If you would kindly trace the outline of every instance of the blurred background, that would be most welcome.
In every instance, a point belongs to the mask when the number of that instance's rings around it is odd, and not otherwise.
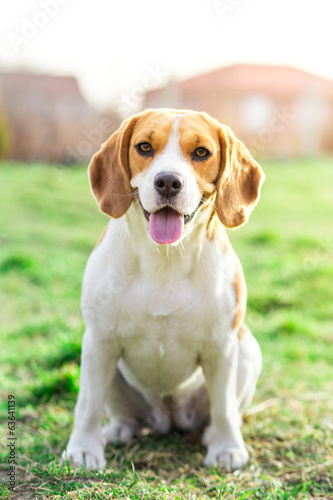
[[[333,47],[333,33],[331,26],[333,8],[331,0],[302,0],[271,2],[260,0],[170,0],[167,4],[146,0],[80,2],[76,0],[18,0],[7,5],[0,21],[2,40],[0,55],[0,149],[3,157],[26,161],[44,160],[69,164],[86,162],[125,117],[146,107],[171,107],[204,110],[230,126],[256,156],[283,159],[333,154],[333,65],[331,55]]]
[[[277,499],[332,498],[333,434],[333,317],[332,310],[333,280],[333,56],[333,0],[170,0],[162,2],[151,0],[18,0],[3,3],[0,26],[0,422],[4,424],[2,436],[8,436],[8,394],[16,397],[18,486],[15,498],[109,498],[113,487],[117,498],[145,498],[148,487],[153,499],[226,498],[238,498]],[[73,410],[78,391],[81,344],[85,326],[80,313],[81,284],[86,262],[109,218],[99,212],[88,183],[87,164],[94,153],[127,116],[150,106],[201,109],[231,127],[263,167],[266,177],[260,200],[246,226],[227,233],[243,266],[248,289],[247,323],[257,338],[263,353],[263,369],[252,408],[246,413],[243,433],[252,461],[239,475],[210,474],[202,468],[204,452],[199,437],[171,436],[158,439],[147,432],[124,448],[108,447],[105,454],[108,461],[107,477],[97,484],[93,472],[88,483],[75,482],[68,468],[59,466],[59,457],[68,440],[73,421]],[[1,481],[7,478],[8,456],[5,445],[0,450],[0,497],[8,494]]]

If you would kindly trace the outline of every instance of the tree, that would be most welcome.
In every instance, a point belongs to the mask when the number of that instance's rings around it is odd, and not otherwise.
[[[10,148],[10,136],[8,124],[4,114],[0,108],[0,158],[3,158],[7,156],[9,152]]]

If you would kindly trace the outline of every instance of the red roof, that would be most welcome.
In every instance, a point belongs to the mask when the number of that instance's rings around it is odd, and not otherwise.
[[[197,93],[202,91],[206,92],[218,88],[224,91],[229,91],[240,94],[255,93],[280,94],[285,98],[287,96],[291,98],[301,93],[313,85],[324,93],[333,94],[333,81],[328,80],[295,68],[286,66],[254,65],[246,65],[240,64],[220,69],[179,82],[178,85],[183,92]],[[153,91],[147,94],[153,94]]]

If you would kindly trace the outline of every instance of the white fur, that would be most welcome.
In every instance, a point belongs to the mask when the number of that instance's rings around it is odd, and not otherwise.
[[[212,467],[216,462],[234,470],[245,464],[248,458],[240,430],[240,414],[252,399],[261,367],[260,349],[250,332],[245,340],[239,342],[233,328],[236,300],[233,283],[235,278],[235,260],[232,250],[222,252],[218,242],[206,237],[206,216],[197,216],[189,223],[182,241],[172,245],[158,245],[152,241],[147,231],[148,224],[139,206],[133,202],[128,212],[119,219],[110,221],[105,237],[90,257],[84,276],[82,294],[82,312],[87,327],[83,341],[80,391],[75,413],[75,425],[64,456],[83,466],[104,468],[105,464],[103,448],[105,441],[128,441],[138,425],[147,424],[162,432],[167,432],[173,424],[186,430],[202,425],[210,414],[210,424],[204,434],[204,442],[208,448],[205,464]],[[186,181],[184,191],[178,199],[177,209],[183,213],[191,213],[199,203],[201,196],[190,167],[181,153],[179,145],[179,119],[176,118],[169,141],[164,151],[152,163],[147,172],[141,173],[132,180],[132,186],[138,188],[141,202],[147,211],[157,210],[153,182],[155,174],[164,170],[181,173]],[[101,433],[102,410],[104,403],[112,423]]]

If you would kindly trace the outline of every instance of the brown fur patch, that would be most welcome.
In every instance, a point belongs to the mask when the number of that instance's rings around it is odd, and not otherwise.
[[[250,332],[246,325],[243,324],[240,328],[238,332],[238,341],[240,342],[246,338]]]
[[[137,120],[137,116],[123,122],[120,128],[116,131],[93,157],[89,165],[88,169],[90,184],[101,211],[115,218],[118,218],[125,214],[131,204],[132,198],[132,192],[130,184],[130,175],[128,167],[128,146],[133,128]]]
[[[163,151],[167,144],[169,137],[174,117],[174,113],[160,112],[156,110],[146,112],[140,115],[135,127],[134,127],[130,143],[128,155],[129,157],[129,167],[132,178],[144,171],[148,168],[154,159]],[[143,142],[148,142],[152,147],[154,151],[154,156],[143,156],[136,150],[135,146]]]
[[[221,167],[217,185],[216,209],[221,222],[228,228],[238,227],[247,221],[251,211],[259,198],[261,186],[264,180],[264,174],[260,166],[252,157],[247,149],[241,141],[237,139],[229,127],[215,123],[219,129],[221,149]]]
[[[199,114],[194,112],[186,112],[183,117],[180,124],[180,147],[183,154],[191,166],[199,188],[202,192],[211,194],[215,189],[215,182],[219,172],[220,166],[220,156],[219,135],[216,127],[209,116],[203,113]],[[212,154],[208,158],[202,161],[193,160],[192,155],[198,147],[207,149]]]
[[[244,320],[245,316],[247,295],[246,290],[246,286],[242,268],[242,267],[238,258],[234,253],[235,273],[233,285],[236,297],[236,305],[234,318],[233,325],[233,330],[238,331],[238,334],[240,334]]]

